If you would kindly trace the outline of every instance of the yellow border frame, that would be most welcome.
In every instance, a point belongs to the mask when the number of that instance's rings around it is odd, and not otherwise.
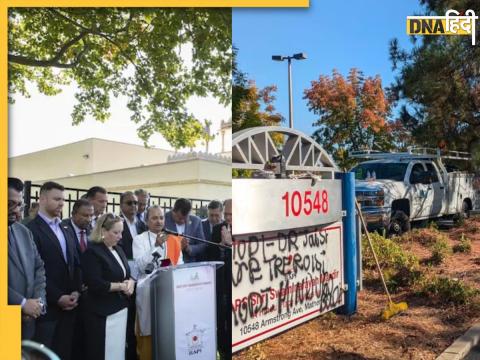
[[[0,82],[2,86],[0,90],[0,98],[4,100],[0,102],[1,118],[0,122],[2,131],[0,141],[0,167],[2,176],[0,178],[0,191],[2,202],[6,204],[7,193],[8,159],[8,106],[7,102],[8,90],[7,74],[8,64],[8,40],[8,19],[8,7],[46,7],[50,6],[61,7],[99,7],[99,2],[92,0],[7,0],[0,3],[0,34],[2,51],[0,55]],[[0,227],[2,235],[0,241],[0,359],[11,360],[20,359],[21,340],[20,335],[21,328],[20,315],[20,308],[16,306],[7,306],[7,255],[7,225],[6,206],[0,206]],[[115,0],[103,0],[100,7],[215,7],[309,7],[309,0],[156,0],[129,0],[125,1]]]

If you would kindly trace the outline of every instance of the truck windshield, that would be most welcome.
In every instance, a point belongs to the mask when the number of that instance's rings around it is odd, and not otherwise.
[[[368,178],[368,176],[373,177],[376,179],[386,179],[398,181],[403,181],[408,164],[406,163],[367,163],[363,164],[359,164],[351,170],[355,173],[356,180],[364,180]]]

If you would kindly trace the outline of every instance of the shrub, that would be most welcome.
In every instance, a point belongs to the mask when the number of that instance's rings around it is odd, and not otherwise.
[[[459,244],[456,244],[453,248],[453,252],[467,253],[471,253],[472,249],[472,246],[471,241],[469,238],[465,237],[464,233],[462,233]]]
[[[444,277],[435,277],[431,278],[425,279],[421,282],[419,294],[435,300],[443,304],[466,305],[472,304],[479,291],[476,289],[460,281]]]
[[[395,290],[399,287],[413,285],[421,276],[419,262],[416,256],[405,251],[397,244],[392,239],[388,239],[377,233],[372,233],[370,236],[372,240],[373,247],[376,253],[386,281],[390,290]],[[369,246],[365,234],[362,238],[362,259],[363,267],[370,270],[376,269],[375,261]]]
[[[431,247],[432,254],[429,260],[431,264],[438,265],[440,264],[451,254],[452,250],[449,246],[445,238],[439,238]]]
[[[438,223],[435,221],[430,221],[428,224],[428,228],[432,230],[437,230],[437,231],[439,230]]]

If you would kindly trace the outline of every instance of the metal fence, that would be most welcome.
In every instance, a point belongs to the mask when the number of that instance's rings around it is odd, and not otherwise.
[[[64,193],[65,201],[62,214],[62,218],[70,216],[75,201],[79,199],[87,193],[88,189],[68,188],[66,186]],[[39,194],[41,185],[33,184],[29,181],[25,181],[24,186],[25,216],[28,216],[28,213],[31,203],[39,201]],[[161,206],[164,212],[171,210],[175,202],[179,198],[175,197],[169,197],[150,194],[149,206],[157,205]],[[206,217],[207,211],[207,206],[210,200],[202,199],[188,198],[192,204],[192,213],[202,218]],[[119,214],[120,212],[120,192],[108,192],[107,194],[108,200],[107,211]]]

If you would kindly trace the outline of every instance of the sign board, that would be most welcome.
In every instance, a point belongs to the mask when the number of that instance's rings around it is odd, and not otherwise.
[[[342,218],[341,180],[321,180],[312,185],[312,179],[234,179],[233,184],[233,226],[233,235],[248,234],[308,227],[335,222]]]
[[[232,278],[232,348],[234,352],[260,341],[343,305],[343,259],[342,222],[338,221],[330,225],[241,236],[235,236],[235,242],[233,247]]]

